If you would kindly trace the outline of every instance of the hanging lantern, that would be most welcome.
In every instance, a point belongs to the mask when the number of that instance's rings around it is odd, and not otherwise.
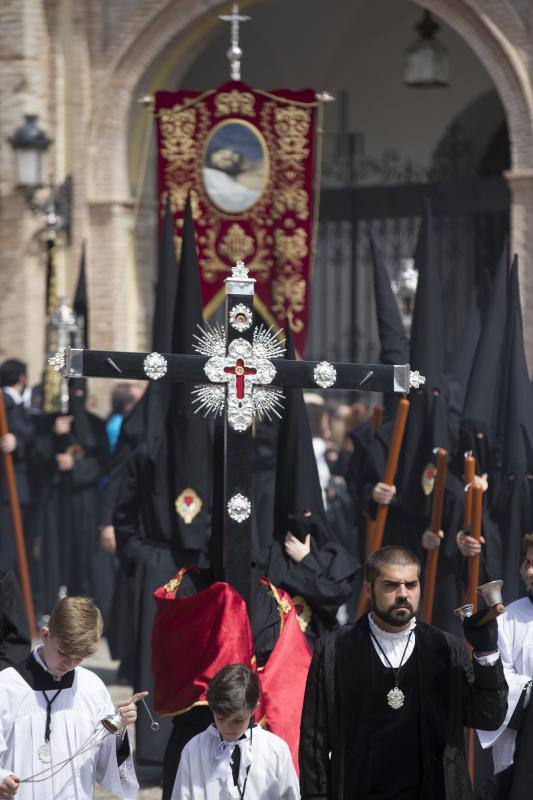
[[[450,80],[450,61],[448,49],[435,37],[440,27],[431,15],[429,11],[425,11],[422,20],[414,27],[419,35],[416,41],[405,51],[404,70],[404,82],[407,86],[419,88],[440,88],[449,86]]]

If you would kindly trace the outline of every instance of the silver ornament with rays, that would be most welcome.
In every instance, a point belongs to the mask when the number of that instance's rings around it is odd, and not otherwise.
[[[225,331],[219,323],[213,326],[206,324],[205,328],[199,327],[200,334],[195,335],[194,349],[200,354],[209,357],[204,369],[210,385],[196,387],[192,392],[197,411],[218,415],[222,413],[227,401],[228,422],[235,431],[246,431],[255,419],[272,418],[273,413],[280,418],[283,393],[278,387],[269,386],[277,373],[271,359],[282,357],[285,351],[284,340],[280,341],[278,333],[262,325],[254,329],[252,344],[241,338],[233,339],[228,346]]]

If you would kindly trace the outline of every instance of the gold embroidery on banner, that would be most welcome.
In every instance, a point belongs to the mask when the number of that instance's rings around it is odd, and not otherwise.
[[[165,159],[166,187],[175,216],[183,211],[188,191],[192,189],[193,213],[196,224],[199,261],[203,279],[212,284],[229,274],[231,263],[238,258],[245,260],[253,276],[262,283],[272,278],[272,313],[280,318],[287,314],[293,332],[302,332],[304,325],[297,315],[304,310],[307,285],[302,273],[304,261],[309,252],[309,239],[305,229],[297,226],[310,218],[311,199],[307,187],[305,162],[310,153],[309,140],[313,110],[275,98],[262,103],[256,124],[264,139],[267,159],[271,170],[262,195],[254,207],[241,215],[223,213],[213,207],[204,189],[201,156],[216,125],[214,119],[229,116],[255,118],[257,97],[253,93],[234,90],[215,95],[209,107],[203,98],[191,105],[190,100],[158,112],[161,140],[161,155]],[[176,250],[181,250],[182,226],[175,231]],[[275,264],[277,274],[271,275]]]
[[[302,332],[303,324],[302,320],[295,319],[295,315],[303,311],[305,307],[306,281],[301,275],[294,274],[288,277],[282,275],[275,278],[272,284],[272,311],[276,316],[281,318],[286,317],[289,321],[291,329],[296,333]]]
[[[307,233],[303,228],[298,228],[292,233],[286,233],[280,229],[276,230],[274,236],[274,251],[276,259],[290,261],[301,267],[303,259],[308,255],[307,237]]]
[[[215,103],[216,109],[214,113],[214,117],[227,116],[234,114],[240,114],[244,116],[254,117],[255,113],[254,109],[255,101],[255,97],[250,93],[233,90],[231,91],[218,94],[215,99]]]
[[[231,225],[218,247],[218,251],[232,263],[236,261],[245,261],[254,253],[255,247],[253,238],[247,235],[242,227],[236,223]]]
[[[309,110],[292,107],[275,109],[275,117],[274,128],[279,140],[280,158],[284,161],[291,164],[293,168],[299,170],[303,161],[309,157],[309,149],[307,145],[307,138],[309,131],[311,114]]]
[[[179,262],[181,258],[182,241],[182,237],[175,234],[174,237],[174,242],[176,258],[177,262]]]
[[[251,274],[261,283],[269,279],[271,269],[273,265],[272,252],[272,236],[263,228],[251,226],[256,240],[256,251],[253,259],[246,264]]]
[[[288,186],[282,188],[274,194],[273,205],[275,212],[280,216],[289,211],[294,212],[297,218],[304,221],[309,217],[309,199],[307,190],[293,186]]]
[[[181,105],[177,104],[171,109],[163,109],[160,113],[159,119],[162,138],[161,154],[169,163],[167,169],[182,168],[187,165],[193,165],[197,158],[197,151],[196,142],[194,137],[197,119],[197,111],[193,108],[183,111]]]
[[[161,216],[164,216],[167,198],[170,198],[171,213],[175,216],[184,210],[188,194],[190,193],[191,197],[191,207],[193,219],[199,222],[200,218],[200,212],[199,201],[197,192],[193,189],[190,183],[186,183],[179,186],[172,181],[167,181],[167,189],[161,194]],[[183,226],[183,218],[175,222],[179,226]]]

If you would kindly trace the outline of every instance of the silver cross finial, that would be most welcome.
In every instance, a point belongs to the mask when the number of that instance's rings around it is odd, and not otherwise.
[[[239,26],[240,22],[244,22],[252,19],[248,16],[240,15],[238,3],[233,3],[231,15],[222,15],[218,17],[223,21],[231,23],[231,46],[227,52],[227,56],[230,62],[231,72],[231,79],[237,81],[241,79],[241,61],[243,53],[239,43]]]
[[[232,268],[232,278],[239,279],[247,279],[249,270],[245,265],[243,261],[239,260]]]

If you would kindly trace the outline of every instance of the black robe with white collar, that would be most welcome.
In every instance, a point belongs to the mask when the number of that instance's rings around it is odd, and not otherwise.
[[[375,677],[367,616],[355,623],[344,627],[336,634],[318,641],[308,677],[301,725],[300,760],[302,800],[371,800],[366,787],[368,767],[372,688]],[[466,763],[463,728],[496,729],[504,719],[507,705],[507,688],[500,659],[494,666],[482,666],[469,660],[465,645],[460,639],[419,621],[416,627],[416,656],[418,660],[422,779],[421,800],[468,800],[473,796]],[[350,785],[346,785],[345,773],[351,775]],[[348,762],[354,766],[347,773],[345,766]],[[354,726],[354,715],[360,724]],[[391,775],[391,790],[395,778]]]

